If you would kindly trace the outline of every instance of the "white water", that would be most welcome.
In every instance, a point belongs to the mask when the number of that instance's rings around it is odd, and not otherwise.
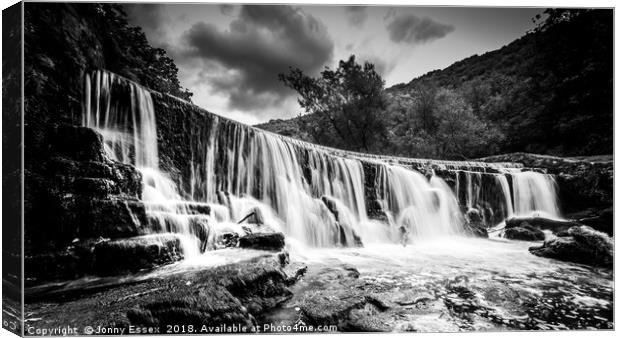
[[[279,136],[212,116],[209,124],[192,138],[189,171],[189,188],[179,189],[181,185],[159,169],[156,115],[150,91],[139,85],[110,73],[98,71],[85,79],[84,125],[96,129],[103,135],[107,153],[116,160],[135,165],[143,176],[143,196],[154,232],[172,231],[185,235],[184,251],[187,257],[198,255],[198,241],[194,235],[196,224],[209,234],[210,248],[218,235],[225,232],[244,232],[237,222],[254,210],[259,209],[267,228],[286,233],[289,242],[303,247],[354,246],[358,243],[392,243],[401,241],[403,232],[407,232],[409,240],[459,235],[464,219],[459,202],[468,208],[499,209],[503,218],[516,214],[544,213],[555,217],[559,216],[552,177],[543,174],[512,168],[504,174],[496,174],[492,184],[484,184],[482,172],[464,171],[465,182],[461,182],[457,171],[455,191],[441,178],[432,174],[430,179],[415,170],[388,163],[381,157],[338,151]],[[369,218],[365,191],[368,184],[374,185],[377,199],[387,217],[387,224]],[[378,168],[375,182],[366,182],[361,158]],[[211,211],[206,215],[193,215],[187,202],[209,205]],[[467,163],[439,161],[449,168],[467,168]],[[465,184],[465,200],[459,201],[461,185]],[[506,176],[512,176],[512,196]]]

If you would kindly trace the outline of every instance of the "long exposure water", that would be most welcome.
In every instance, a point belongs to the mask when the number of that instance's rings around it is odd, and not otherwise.
[[[508,166],[497,166],[495,173],[482,173],[457,162],[434,161],[453,174],[454,181],[452,185],[438,175],[422,173],[404,165],[394,164],[382,157],[340,151],[310,144],[265,132],[213,116],[213,122],[204,134],[193,141],[190,184],[186,191],[159,168],[156,119],[150,92],[141,86],[110,73],[99,71],[86,78],[84,125],[102,132],[109,156],[117,160],[135,165],[143,175],[144,192],[142,198],[147,205],[153,232],[173,231],[184,236],[185,261],[155,270],[152,276],[229,263],[260,254],[252,250],[226,249],[200,253],[190,225],[195,216],[183,209],[184,202],[200,203],[210,208],[201,225],[210,233],[209,241],[216,241],[219,233],[244,231],[236,222],[258,209],[268,228],[284,232],[292,261],[302,262],[309,267],[307,276],[294,287],[294,297],[288,304],[267,316],[269,320],[287,322],[297,317],[296,310],[305,293],[320,285],[323,268],[351,264],[360,271],[359,279],[366,289],[398,296],[410,292],[426,292],[438,306],[423,313],[403,305],[402,312],[385,319],[393,330],[407,330],[403,325],[414,325],[418,331],[447,331],[508,328],[517,329],[612,328],[613,272],[534,256],[528,252],[529,242],[470,238],[462,235],[467,210],[476,209],[491,223],[497,224],[514,215],[541,215],[552,218],[561,218],[553,176]],[[370,186],[385,218],[374,218],[369,215],[367,190]],[[375,182],[366,182],[364,163],[376,167]],[[402,230],[409,232],[407,243],[401,243]],[[471,313],[471,317],[463,318],[459,313]]]
[[[513,215],[542,214],[559,218],[553,178],[542,173],[499,167],[501,173],[487,174],[471,170],[452,170],[456,183],[453,188],[439,175],[421,173],[410,167],[390,163],[382,158],[358,153],[347,153],[319,146],[280,136],[214,117],[209,131],[191,141],[191,173],[189,189],[181,189],[180,185],[159,168],[156,116],[151,94],[147,89],[109,72],[98,71],[85,78],[84,125],[100,131],[104,138],[107,153],[116,160],[135,165],[142,174],[144,190],[142,198],[146,204],[153,233],[171,231],[185,236],[184,247],[186,257],[196,256],[198,244],[194,235],[197,216],[188,210],[186,202],[204,204],[210,211],[199,224],[213,241],[221,232],[244,232],[237,222],[252,212],[259,212],[268,229],[284,232],[291,241],[305,247],[353,246],[373,242],[398,243],[405,231],[409,240],[463,234],[464,210],[477,209],[490,221],[498,223]],[[380,207],[383,218],[369,218],[368,199],[374,199]],[[375,182],[368,182],[363,162],[376,169]],[[457,167],[468,169],[468,163],[437,161],[447,168]],[[368,188],[375,192],[368,195]]]

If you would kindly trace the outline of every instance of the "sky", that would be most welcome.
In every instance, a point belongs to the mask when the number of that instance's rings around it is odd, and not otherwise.
[[[131,24],[141,26],[152,46],[164,48],[178,66],[180,84],[194,93],[192,102],[214,113],[248,124],[259,124],[274,119],[288,119],[303,113],[297,102],[297,94],[278,81],[278,73],[288,73],[289,66],[298,68],[315,77],[326,67],[335,68],[339,60],[346,59],[353,54],[358,61],[371,61],[386,81],[386,87],[409,81],[430,71],[444,68],[464,58],[500,48],[521,36],[534,27],[532,17],[542,12],[542,8],[508,8],[368,6],[292,5],[161,4],[130,4],[125,6]]]

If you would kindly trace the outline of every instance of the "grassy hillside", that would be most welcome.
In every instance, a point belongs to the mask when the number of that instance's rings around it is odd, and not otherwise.
[[[444,158],[471,158],[506,152],[521,151],[566,156],[610,154],[613,148],[613,12],[609,10],[551,10],[538,28],[498,50],[466,58],[444,69],[430,72],[405,84],[399,84],[385,90],[389,104],[383,116],[387,124],[387,132],[383,142],[372,145],[371,152],[408,156]],[[339,147],[338,140],[313,139],[306,131],[313,118],[310,114],[296,119],[271,121],[257,127],[315,142]]]

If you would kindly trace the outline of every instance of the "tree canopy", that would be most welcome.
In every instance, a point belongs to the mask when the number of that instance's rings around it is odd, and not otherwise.
[[[374,65],[367,62],[362,65],[355,62],[355,56],[351,56],[348,60],[341,60],[335,71],[327,68],[316,79],[305,74],[299,69],[290,69],[289,74],[280,74],[279,78],[284,84],[298,92],[299,96],[298,103],[310,114],[315,114],[317,118],[311,123],[303,124],[302,129],[306,130],[314,137],[315,141],[322,140],[321,143],[330,142],[332,146],[340,147],[345,149],[370,151],[384,132],[383,120],[381,114],[386,107],[386,98],[384,92],[384,81],[376,71]]]

